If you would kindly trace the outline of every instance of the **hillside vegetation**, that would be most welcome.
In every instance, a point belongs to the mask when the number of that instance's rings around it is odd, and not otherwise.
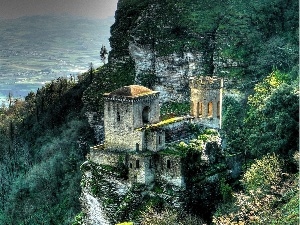
[[[79,201],[81,173],[79,167],[84,161],[90,145],[96,144],[93,132],[88,123],[85,114],[89,112],[98,112],[101,117],[103,110],[102,94],[134,82],[134,63],[129,54],[128,47],[129,41],[135,41],[142,45],[149,45],[159,56],[176,52],[191,51],[204,52],[205,74],[234,78],[237,82],[231,93],[224,98],[222,136],[225,156],[239,156],[243,165],[240,176],[233,177],[227,176],[219,184],[217,196],[210,196],[214,201],[206,200],[208,212],[197,211],[197,204],[186,205],[191,217],[181,218],[180,213],[167,209],[150,209],[141,215],[142,224],[161,224],[166,221],[170,224],[186,224],[184,219],[200,224],[200,216],[209,224],[298,224],[298,198],[299,122],[298,34],[298,1],[293,0],[233,1],[206,1],[184,0],[179,2],[174,0],[120,0],[116,14],[116,22],[111,28],[109,63],[97,69],[92,68],[80,76],[77,82],[62,78],[50,82],[36,92],[30,92],[24,101],[16,100],[8,107],[1,107],[0,115],[0,224],[71,224],[76,215],[80,213],[80,205]],[[202,190],[197,183],[198,175],[195,174],[194,184],[196,193],[191,193],[190,200],[200,204],[199,194]]]

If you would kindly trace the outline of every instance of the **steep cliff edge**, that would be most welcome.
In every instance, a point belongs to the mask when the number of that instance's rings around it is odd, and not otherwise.
[[[221,148],[221,140],[217,132],[210,130],[206,130],[195,139],[191,140],[188,144],[184,143],[169,145],[166,150],[156,154],[152,163],[154,168],[158,170],[157,179],[153,182],[146,184],[134,181],[129,178],[130,171],[126,170],[128,162],[125,154],[118,153],[118,157],[116,166],[111,166],[109,161],[114,159],[113,154],[101,159],[101,163],[98,162],[96,155],[100,153],[97,149],[91,150],[91,154],[88,161],[81,166],[83,176],[81,184],[82,188],[81,203],[82,201],[82,216],[79,224],[92,225],[98,224],[105,225],[115,224],[126,221],[133,221],[138,224],[145,220],[145,214],[151,209],[161,209],[170,208],[179,212],[183,215],[187,212],[194,214],[197,210],[202,212],[196,214],[208,219],[209,211],[213,209],[221,196],[220,191],[220,182],[228,174]],[[186,185],[181,187],[177,184],[171,182],[176,171],[181,175]],[[135,168],[135,173],[139,170],[144,170],[143,164],[141,161],[139,167]],[[169,162],[163,166],[162,158],[167,158]],[[144,176],[150,176],[146,172]]]

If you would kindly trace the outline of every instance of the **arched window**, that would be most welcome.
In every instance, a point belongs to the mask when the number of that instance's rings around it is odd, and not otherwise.
[[[192,100],[190,103],[190,112],[191,116],[195,116],[194,113],[195,109],[194,111],[194,103]]]
[[[213,103],[211,102],[208,103],[207,116],[210,117],[213,115]]]
[[[136,151],[139,151],[139,143],[136,143]]]
[[[203,111],[203,104],[200,102],[197,103],[197,108],[199,118],[201,115],[202,117]]]
[[[151,107],[148,106],[144,107],[144,108],[142,112],[142,119],[143,123],[149,123],[149,116],[150,108]]]

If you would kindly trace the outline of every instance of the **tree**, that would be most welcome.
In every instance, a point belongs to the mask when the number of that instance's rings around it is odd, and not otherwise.
[[[12,105],[13,101],[13,95],[10,91],[8,94],[8,95],[9,109]]]
[[[174,210],[168,209],[164,209],[163,211],[159,212],[152,208],[148,208],[145,212],[142,213],[141,224],[142,225],[200,225],[204,224],[204,222],[201,218],[194,216],[190,214],[181,213]]]
[[[298,136],[298,131],[299,95],[298,97],[299,90],[297,82],[289,83],[290,75],[275,71],[255,86],[255,93],[249,97],[248,103],[249,107],[244,125],[245,129],[246,147],[254,157],[261,157],[267,153],[274,152],[281,155],[286,158],[291,157],[296,150],[298,150],[299,142],[297,138]]]
[[[215,213],[213,219],[213,224],[220,225],[230,225],[235,224],[239,225],[250,224],[262,225],[267,224],[298,224],[299,213],[298,206],[298,198],[299,194],[297,189],[298,185],[298,176],[295,176],[282,173],[284,167],[279,157],[274,154],[269,154],[260,159],[255,161],[245,173],[242,178],[242,184],[245,190],[234,194],[234,201],[219,205],[218,209]]]
[[[89,66],[89,70],[88,71],[90,81],[91,83],[94,77],[94,69],[92,61]]]
[[[102,45],[100,52],[100,56],[101,60],[103,63],[104,65],[108,54],[108,52],[105,46]]]

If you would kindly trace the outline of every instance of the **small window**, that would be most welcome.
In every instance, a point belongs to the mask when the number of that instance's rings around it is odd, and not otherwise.
[[[136,160],[136,168],[140,168],[139,161],[140,160]]]
[[[158,138],[158,144],[161,145],[161,135],[159,135]]]
[[[117,120],[119,123],[120,119],[120,114],[121,113],[117,112]]]
[[[130,170],[132,167],[132,163],[130,163],[129,166]]]
[[[170,160],[167,160],[167,168],[170,169],[171,168],[171,164]]]
[[[136,151],[139,151],[139,143],[136,143]]]
[[[152,161],[153,160],[149,159],[149,167],[151,170],[152,166]]]

